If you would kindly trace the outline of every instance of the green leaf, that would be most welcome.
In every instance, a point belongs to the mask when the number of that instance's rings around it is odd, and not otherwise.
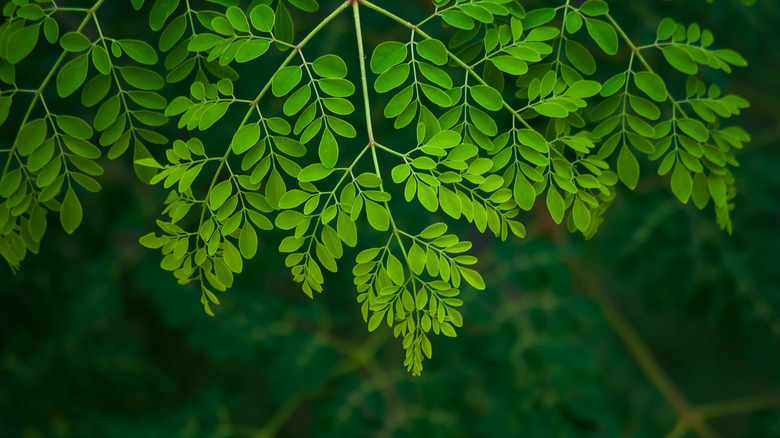
[[[30,54],[37,44],[39,33],[40,25],[35,25],[31,26],[25,27],[15,32],[8,38],[5,56],[6,60],[11,64],[15,64],[23,60],[26,56]]]
[[[721,175],[714,174],[710,174],[708,178],[708,188],[714,202],[717,206],[722,207],[726,205],[726,201],[727,189],[724,177]]]
[[[370,62],[370,67],[373,72],[378,74],[386,71],[392,67],[404,61],[407,55],[407,48],[405,44],[394,41],[386,41],[377,46],[373,51]]]
[[[52,44],[56,43],[59,38],[60,28],[59,30],[59,25],[56,20],[52,19],[51,17],[47,17],[43,23],[43,28],[44,34],[48,42]]]
[[[352,95],[355,90],[354,84],[350,81],[343,79],[322,79],[317,82],[320,88],[325,94],[335,97],[347,97]]]
[[[42,145],[47,135],[47,124],[45,119],[36,119],[26,124],[20,129],[16,139],[16,144],[17,150],[20,155],[25,156],[30,154]]]
[[[155,31],[161,30],[167,19],[177,8],[180,0],[156,0],[151,10],[149,21],[151,29]]]
[[[397,87],[404,83],[409,76],[410,70],[409,64],[404,63],[394,66],[383,73],[375,80],[374,87],[377,92],[384,93]]]
[[[414,89],[412,86],[408,86],[397,94],[389,101],[384,110],[384,114],[386,118],[392,118],[400,115],[409,104],[411,102],[414,95]]]
[[[60,212],[60,218],[63,228],[68,234],[72,234],[81,223],[83,214],[82,207],[71,186],[69,187],[63,200]]]
[[[266,40],[257,39],[248,41],[239,48],[235,55],[236,62],[241,63],[247,62],[255,59],[265,54],[270,46],[270,42]]]
[[[488,110],[497,111],[503,107],[503,100],[500,93],[492,87],[483,85],[472,86],[470,90],[472,98],[478,103]]]
[[[292,5],[304,11],[309,12],[316,12],[319,8],[318,4],[316,0],[288,0]]]
[[[203,112],[198,125],[198,129],[202,131],[207,129],[222,118],[225,114],[229,108],[230,102],[219,102],[221,103],[214,104],[210,106]]]
[[[528,72],[528,64],[521,59],[511,56],[497,56],[490,59],[493,64],[501,71],[514,75],[522,75]]]
[[[41,241],[44,235],[47,228],[46,214],[46,210],[37,205],[35,208],[33,208],[28,222],[29,232],[34,241],[39,242]]]
[[[607,3],[601,0],[588,0],[580,7],[580,11],[588,15],[593,16],[603,15],[609,12],[609,7]]]
[[[519,207],[528,212],[534,205],[536,194],[534,189],[530,182],[522,174],[518,173],[516,176],[513,188],[513,194]]]
[[[19,187],[22,181],[22,176],[21,169],[16,169],[16,170],[6,173],[0,181],[0,196],[6,198],[12,195]],[[56,166],[59,166],[59,160],[54,162]],[[56,167],[57,172],[60,167]]]
[[[163,31],[160,37],[159,48],[161,51],[166,52],[172,48],[182,37],[186,31],[187,23],[187,18],[185,14],[182,14],[171,22]]]
[[[551,185],[550,186],[547,191],[546,202],[547,206],[553,220],[559,225],[562,221],[564,216],[565,208],[565,204],[563,199],[559,192]]]
[[[698,66],[689,53],[673,45],[662,46],[662,53],[669,64],[676,69],[684,73],[691,75],[695,75],[698,71]]]
[[[357,230],[354,222],[350,219],[348,215],[344,214],[345,213],[339,211],[337,221],[337,232],[341,240],[350,247],[354,247],[357,243]]]
[[[328,168],[333,168],[337,162],[339,154],[339,149],[338,144],[331,130],[326,128],[323,132],[321,140],[319,144],[318,153],[320,159],[323,165]]]
[[[682,163],[678,161],[674,168],[671,179],[671,188],[676,197],[683,203],[687,203],[691,194],[693,182],[689,172]]]
[[[392,254],[388,254],[386,265],[387,272],[392,282],[399,286],[402,285],[405,279],[405,273],[402,265],[399,259]]]
[[[590,224],[590,215],[587,208],[582,200],[578,197],[576,197],[574,202],[572,211],[573,219],[575,225],[579,231],[583,232],[587,231],[588,227]]]
[[[92,127],[81,119],[77,117],[61,115],[56,118],[57,124],[62,131],[73,137],[86,140],[92,137],[93,133]],[[45,124],[42,128],[45,136],[46,130]]]
[[[686,134],[695,140],[701,142],[706,142],[709,138],[709,133],[706,127],[702,123],[697,120],[693,119],[681,119],[677,121],[678,127]]]
[[[240,251],[229,241],[226,239],[223,243],[223,259],[225,264],[232,272],[237,273],[241,273],[243,269],[243,262]]]
[[[137,62],[148,65],[153,65],[157,63],[158,59],[157,52],[148,44],[140,40],[124,39],[122,40],[116,40],[125,53]]]
[[[86,79],[88,70],[88,59],[86,53],[74,59],[63,66],[58,73],[56,81],[57,85],[57,90],[60,97],[66,97],[74,92],[83,84]]]
[[[428,84],[420,83],[420,88],[425,96],[432,102],[442,107],[447,107],[453,104],[448,94],[438,88]]]
[[[446,233],[448,226],[444,223],[439,222],[431,225],[425,228],[418,236],[425,239],[434,239]]]
[[[660,117],[661,113],[659,108],[649,100],[639,97],[640,96],[629,95],[629,102],[632,109],[638,114],[650,120],[656,120]]]
[[[433,83],[445,89],[448,89],[452,88],[453,84],[451,77],[445,71],[424,62],[418,63],[418,67],[423,76],[429,80]]]
[[[250,31],[247,18],[242,9],[236,6],[231,6],[226,10],[225,14],[231,26],[236,30],[240,32],[246,32]]]
[[[425,268],[426,257],[426,253],[417,243],[413,244],[408,253],[408,262],[412,271],[417,275],[421,274]]]
[[[445,22],[457,28],[462,29],[468,30],[474,28],[474,20],[464,13],[458,10],[451,9],[444,12],[441,15]]]
[[[112,70],[112,65],[107,51],[103,47],[99,46],[95,46],[92,50],[91,55],[92,62],[96,69],[103,75],[109,75]]]
[[[580,30],[583,24],[583,20],[581,15],[576,13],[568,13],[566,16],[565,28],[567,33],[574,34]]]
[[[368,325],[368,332],[372,332],[378,328],[381,323],[384,319],[385,315],[385,311],[381,311],[373,314],[369,320]]]
[[[639,178],[639,165],[637,160],[625,144],[621,148],[621,150],[618,158],[617,169],[619,178],[629,189],[635,189]]]
[[[674,32],[676,28],[676,25],[673,19],[668,18],[664,18],[659,24],[657,31],[657,40],[665,40],[671,37]]]
[[[32,21],[42,19],[45,15],[43,9],[39,6],[35,4],[28,4],[20,7],[16,12],[18,16]]]
[[[246,224],[242,229],[240,233],[238,242],[240,251],[242,256],[247,259],[251,259],[257,252],[258,241],[257,234],[253,227],[249,224]]]
[[[326,167],[319,163],[315,163],[310,165],[303,168],[298,175],[298,179],[302,182],[311,182],[318,181],[325,178],[330,175],[334,169]]]
[[[99,131],[103,131],[113,124],[119,115],[121,104],[120,97],[117,95],[105,101],[99,108],[93,121],[94,128]]]
[[[248,150],[258,142],[261,134],[260,126],[256,124],[244,125],[234,134],[231,145],[231,146],[235,154],[242,154]]]
[[[634,79],[636,86],[654,100],[658,102],[662,102],[666,100],[667,96],[667,91],[665,83],[659,76],[652,72],[645,71],[643,72],[634,73]]]
[[[449,130],[445,130],[440,132],[429,139],[426,145],[433,146],[445,149],[451,148],[461,143],[461,135],[454,131]]]
[[[224,204],[224,203],[232,193],[233,189],[233,183],[229,180],[225,180],[214,186],[209,195],[209,204],[211,209],[215,210]]]
[[[272,138],[274,139],[274,143],[279,150],[284,153],[290,156],[295,157],[303,157],[306,153],[306,148],[303,144],[296,140],[286,137],[276,136]]]
[[[427,39],[417,43],[415,48],[418,54],[422,57],[432,62],[437,65],[442,65],[446,64],[448,57],[445,45],[440,41],[436,39]]]
[[[338,56],[330,54],[331,55],[325,55],[318,58],[312,63],[312,67],[317,74],[326,78],[338,78],[336,79],[344,78],[347,74],[347,67],[343,60]]]
[[[294,42],[294,26],[292,18],[284,3],[280,1],[277,5],[274,24],[274,36],[281,41],[291,44]],[[278,45],[282,51],[286,46]]]
[[[385,207],[375,202],[369,200],[365,200],[365,208],[367,217],[370,225],[378,231],[387,231],[389,228],[389,216]]]
[[[188,46],[188,50],[194,52],[206,51],[214,47],[225,40],[223,37],[214,34],[206,33],[201,33],[196,35],[189,41]]]
[[[476,289],[481,290],[485,290],[485,285],[484,281],[482,277],[478,272],[471,269],[460,266],[458,269],[462,278],[466,280],[470,285]]]
[[[708,186],[708,180],[704,173],[696,172],[693,180],[691,196],[697,208],[702,209],[706,207],[710,197]]]
[[[730,64],[741,67],[746,67],[748,64],[746,60],[738,53],[732,50],[726,49],[722,49],[713,51],[713,54],[718,57],[722,60]]]
[[[462,202],[460,197],[450,190],[443,186],[440,186],[438,192],[440,206],[444,212],[456,219],[460,218],[462,211]]]
[[[153,71],[144,68],[132,66],[120,68],[121,75],[130,86],[143,90],[157,90],[162,89],[165,83],[164,79],[160,75]]]
[[[281,197],[279,201],[279,205],[281,208],[288,209],[295,208],[312,198],[312,194],[301,190],[294,189],[287,192]]]
[[[291,116],[299,112],[309,101],[311,97],[311,87],[307,85],[298,89],[289,96],[285,102],[283,109],[284,115]]]
[[[575,83],[566,91],[565,95],[570,96],[582,98],[592,97],[599,93],[601,89],[601,84],[595,81],[583,80]]]
[[[596,71],[596,64],[592,54],[581,44],[571,39],[567,39],[565,45],[565,51],[567,57],[573,66],[582,72],[587,75],[593,75]],[[569,14],[572,16],[577,16],[573,14]]]
[[[601,48],[604,52],[610,55],[616,55],[618,48],[618,40],[616,31],[612,25],[603,21],[594,19],[586,18],[586,28],[591,37]]]
[[[91,45],[91,41],[83,34],[78,32],[69,32],[64,34],[60,40],[60,46],[65,50],[72,52],[80,52],[85,50]]]
[[[262,32],[269,32],[273,29],[275,18],[273,10],[268,5],[261,4],[252,9],[249,17],[253,27]]]
[[[540,134],[538,132],[531,129],[519,129],[517,133],[518,140],[523,144],[532,148],[539,152],[544,153],[549,153],[549,146],[546,139]]]
[[[282,97],[291,91],[300,81],[302,77],[302,69],[298,66],[288,66],[277,71],[272,80],[272,91],[275,96]]]

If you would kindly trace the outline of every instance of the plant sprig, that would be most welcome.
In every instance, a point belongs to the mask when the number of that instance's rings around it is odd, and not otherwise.
[[[541,203],[555,222],[591,238],[617,194],[618,182],[633,190],[640,182],[640,160],[658,161],[658,175],[671,174],[671,191],[682,202],[704,209],[712,198],[719,226],[731,232],[730,212],[736,192],[730,167],[737,165],[733,152],[750,139],[745,130],[725,123],[747,105],[746,101],[705,83],[701,68],[725,71],[747,64],[735,51],[711,48],[714,38],[710,31],[663,20],[651,45],[635,44],[599,0],[527,10],[518,0],[434,0],[435,12],[415,24],[368,0],[346,0],[328,13],[302,38],[295,39],[295,9],[311,14],[320,8],[315,0],[253,1],[247,8],[230,1],[196,7],[188,0],[150,0],[149,26],[159,34],[158,49],[143,41],[106,36],[98,18],[101,0],[89,8],[64,8],[51,1],[13,1],[2,10],[7,19],[0,29],[0,79],[9,86],[0,91],[0,121],[6,121],[17,95],[33,95],[11,145],[0,150],[6,157],[0,184],[0,253],[16,271],[28,250],[36,253],[47,226],[46,211],[58,211],[65,230],[73,233],[84,215],[74,186],[98,192],[101,149],[92,142],[95,135],[111,160],[124,154],[132,144],[134,169],[142,180],[169,190],[157,233],[144,235],[140,243],[163,252],[161,267],[172,272],[180,283],[198,282],[206,313],[220,300],[213,291],[226,291],[257,252],[261,232],[277,228],[289,233],[279,247],[295,280],[309,297],[326,289],[325,271],[338,272],[347,246],[360,248],[353,271],[362,313],[371,331],[386,322],[402,340],[407,370],[419,376],[424,358],[433,357],[430,333],[454,336],[461,325],[461,287],[486,288],[468,243],[449,233],[437,211],[504,239],[525,236],[524,219]],[[38,45],[39,32],[63,50],[37,89],[17,87],[14,71]],[[338,53],[315,54],[308,45],[341,15],[353,13],[358,59]],[[361,13],[378,13],[409,32],[408,39],[364,47]],[[93,119],[48,111],[53,87],[63,99],[80,90],[83,108],[96,108]],[[260,66],[271,75],[256,94],[244,96],[242,65]],[[399,211],[410,203],[432,217],[428,224],[409,224]],[[59,32],[63,14],[84,14],[83,21],[73,31]],[[627,60],[626,70],[605,74],[604,55]],[[207,145],[202,135],[228,128],[230,142]],[[384,246],[359,245],[363,230],[384,236]],[[161,93],[166,83],[185,85],[185,93],[169,100]],[[684,93],[671,87],[666,74],[688,76]],[[168,138],[162,134],[174,119],[181,138]],[[387,126],[408,134],[403,142],[386,135]],[[655,50],[667,65],[651,65],[647,53]],[[165,78],[153,67],[164,52]],[[353,137],[366,141],[362,148],[345,147]],[[361,71],[359,84],[347,78],[355,66]],[[388,98],[377,117],[375,109],[383,94]],[[145,0],[132,0],[132,6],[140,11]],[[279,63],[272,54],[287,53]],[[358,90],[363,102],[352,102]]]

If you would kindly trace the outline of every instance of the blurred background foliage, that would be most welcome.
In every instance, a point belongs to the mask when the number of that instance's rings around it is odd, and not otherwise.
[[[710,207],[703,212],[677,202],[653,166],[646,164],[637,192],[622,190],[595,239],[587,242],[556,227],[542,207],[527,217],[528,238],[501,243],[461,224],[459,232],[472,240],[488,285],[486,292],[463,291],[465,324],[457,339],[436,337],[434,356],[419,379],[406,373],[399,343],[386,327],[370,334],[362,321],[349,268],[326,279],[326,292],[312,301],[305,297],[276,252],[282,233],[263,233],[260,252],[225,296],[215,318],[205,315],[196,289],[177,285],[171,275],[159,268],[159,254],[140,247],[137,238],[151,230],[165,194],[138,181],[128,161],[105,162],[104,192],[84,197],[86,216],[76,235],[68,236],[52,222],[39,255],[28,257],[18,275],[0,266],[0,436],[7,437],[510,437],[661,437],[672,431],[680,415],[648,378],[602,309],[631,324],[684,398],[706,417],[713,431],[723,437],[780,437],[780,316],[780,80],[780,3],[762,0],[747,8],[738,0],[675,0],[665,1],[611,2],[613,11],[634,39],[651,43],[658,21],[668,16],[686,24],[695,21],[714,31],[717,46],[738,49],[751,64],[727,78],[712,76],[726,91],[747,97],[753,106],[738,119],[753,135],[753,142],[738,155],[742,166],[734,171],[739,191],[732,237],[718,229]],[[120,34],[136,37],[146,24],[146,14],[130,14],[126,2],[111,2],[99,10]],[[317,50],[355,51],[353,29],[347,17],[334,23],[330,37],[311,42]],[[377,32],[366,44],[405,33],[377,14],[364,13],[364,27]],[[392,10],[425,8],[414,1],[386,4]],[[316,15],[299,20],[298,29],[316,26]],[[678,427],[674,436],[691,436]]]

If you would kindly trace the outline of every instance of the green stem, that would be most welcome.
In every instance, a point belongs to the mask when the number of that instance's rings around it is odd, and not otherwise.
[[[360,21],[360,14],[357,0],[351,4],[353,4],[353,8],[356,34],[359,58],[364,107],[369,144],[372,145],[372,151],[375,141],[373,131],[371,114],[365,61],[365,55],[362,37],[362,29]]]
[[[381,174],[376,151],[377,147],[389,152],[403,157],[404,156],[389,148],[377,144],[374,139],[370,111],[370,105],[366,72],[364,51],[362,39],[362,29],[360,21],[360,14],[358,4],[358,0],[353,3],[357,41],[359,54],[359,60],[361,71],[361,79],[366,121],[369,140],[369,146],[371,150],[374,167],[376,175],[382,180]],[[388,215],[393,232],[409,268],[409,272],[413,275],[408,259],[408,254],[401,238],[401,233],[397,226],[392,213],[387,202],[383,202]],[[419,311],[415,309],[416,322],[419,330],[420,320]],[[380,184],[380,190],[384,191],[383,184]]]
[[[361,72],[361,81],[367,129],[375,172],[378,177],[382,179],[376,151],[376,143],[373,136],[372,122],[370,111],[370,104],[365,63],[365,57],[362,39],[362,30],[358,0],[352,2],[354,14],[355,27],[359,56],[359,60]],[[398,229],[388,204],[384,202],[385,209],[387,210],[389,218],[393,231],[397,238],[400,247],[406,257],[406,251],[398,233]],[[369,5],[369,2],[361,0],[359,2]],[[380,190],[384,191],[383,185],[380,184]],[[382,147],[384,151],[390,148]]]
[[[579,259],[568,258],[566,264],[572,275],[576,278],[584,292],[599,306],[607,321],[624,343],[647,377],[676,412],[684,424],[695,431],[701,438],[714,438],[718,437],[701,414],[694,409],[662,368],[644,341],[629,322],[612,301],[593,274]]]
[[[698,410],[703,418],[714,418],[745,413],[754,411],[780,407],[780,396],[775,395],[739,399],[700,406]]]

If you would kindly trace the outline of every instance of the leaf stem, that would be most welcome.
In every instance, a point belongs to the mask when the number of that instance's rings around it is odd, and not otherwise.
[[[709,425],[703,413],[693,408],[685,397],[660,365],[645,342],[603,289],[596,278],[580,259],[568,258],[566,262],[567,267],[585,293],[598,305],[607,321],[614,331],[622,340],[647,377],[676,412],[684,425],[678,425],[675,429],[693,429],[701,438],[714,438],[719,437]]]
[[[368,87],[365,60],[366,58],[362,38],[362,30],[358,2],[352,2],[353,7],[355,26],[359,59],[360,69],[366,124],[369,143],[372,147],[375,142],[373,131],[370,107]]]
[[[744,413],[771,408],[775,408],[780,407],[780,395],[775,394],[756,397],[737,399],[723,402],[719,402],[700,406],[698,410],[700,414],[703,418],[714,418]]]

